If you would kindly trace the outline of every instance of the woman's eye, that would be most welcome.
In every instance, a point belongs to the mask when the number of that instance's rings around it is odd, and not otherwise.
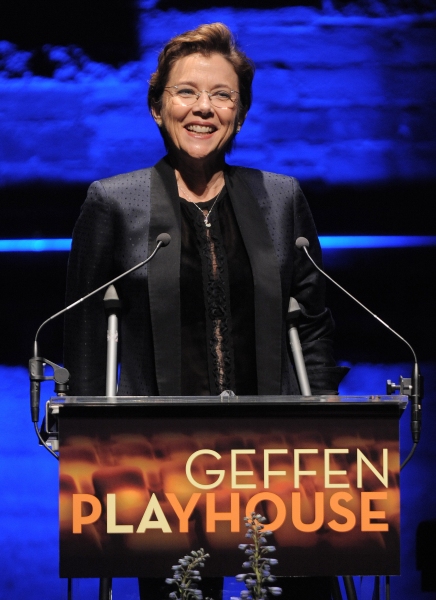
[[[177,91],[177,95],[185,97],[194,97],[196,94],[195,90],[188,88],[182,88]]]
[[[218,91],[213,93],[213,97],[215,97],[218,99],[223,100],[227,100],[231,99],[231,95],[230,92],[224,90],[220,90]]]

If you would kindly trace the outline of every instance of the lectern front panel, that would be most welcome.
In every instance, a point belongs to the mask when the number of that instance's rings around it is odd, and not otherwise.
[[[244,517],[254,511],[264,515],[272,533],[267,543],[276,547],[274,575],[299,575],[398,574],[400,510],[399,477],[398,412],[389,407],[374,414],[325,406],[319,410],[309,407],[254,405],[151,406],[60,408],[60,576],[65,577],[122,577],[145,576],[168,577],[179,558],[193,550],[203,548],[211,555],[204,568],[204,575],[234,575],[240,572],[244,556],[238,546],[249,541],[245,537]]]

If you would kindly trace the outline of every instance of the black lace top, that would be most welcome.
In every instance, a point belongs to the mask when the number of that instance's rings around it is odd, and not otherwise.
[[[204,217],[210,210],[215,200],[195,204],[181,198],[181,209],[182,223],[180,287],[181,297],[182,395],[216,395],[225,390],[231,390],[240,395],[257,394],[254,311],[254,286],[250,262],[236,220],[228,194],[223,190],[208,219],[211,226],[206,228]]]

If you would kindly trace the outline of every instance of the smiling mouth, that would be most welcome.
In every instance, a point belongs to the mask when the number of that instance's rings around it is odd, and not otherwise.
[[[186,125],[186,129],[191,132],[203,134],[209,134],[214,132],[215,130],[216,129],[210,126],[190,125]]]

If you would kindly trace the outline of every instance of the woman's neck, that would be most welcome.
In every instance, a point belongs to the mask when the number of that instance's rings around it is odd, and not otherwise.
[[[224,164],[214,167],[199,165],[179,165],[174,168],[180,196],[191,202],[199,202],[206,201],[215,197],[220,191],[224,185]]]

